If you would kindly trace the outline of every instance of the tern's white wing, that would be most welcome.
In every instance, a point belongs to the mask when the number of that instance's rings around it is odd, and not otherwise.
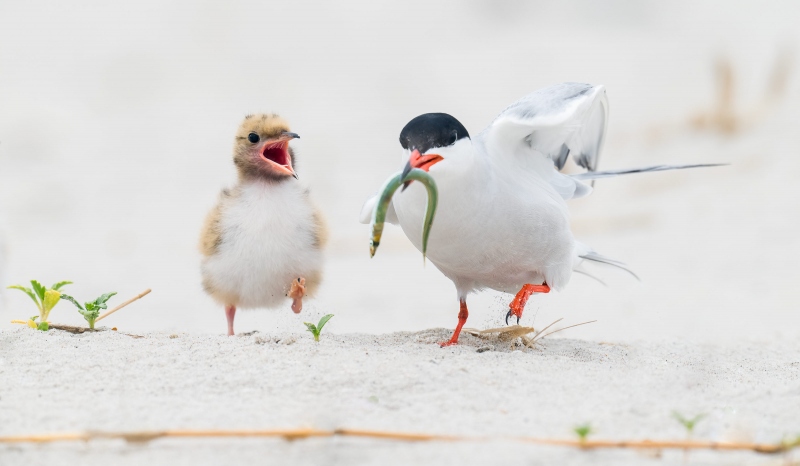
[[[374,211],[379,197],[378,192],[366,201],[362,207],[359,218],[360,223],[365,224],[371,223]],[[385,221],[392,224],[400,224],[392,202],[388,205]]]
[[[569,156],[579,165],[591,171],[596,170],[607,126],[609,107],[604,87],[578,83],[562,83],[535,91],[506,108],[478,137],[491,157],[501,159],[502,155],[539,157],[545,156],[551,159],[558,170],[563,168]],[[590,190],[579,184],[571,193],[561,192],[562,196],[569,198],[587,194]],[[554,184],[572,184],[560,177],[555,177]]]

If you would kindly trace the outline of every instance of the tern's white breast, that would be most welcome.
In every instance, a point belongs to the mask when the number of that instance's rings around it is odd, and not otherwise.
[[[555,288],[560,288],[569,280],[573,261],[574,241],[569,228],[568,213],[565,203],[550,185],[530,171],[517,173],[494,166],[489,163],[478,163],[475,170],[452,177],[446,175],[446,159],[429,171],[439,186],[439,204],[428,244],[427,257],[446,275],[456,283],[457,288],[470,290],[486,287],[504,291],[516,291],[521,284],[545,281]],[[421,234],[426,205],[426,191],[419,183],[414,183],[403,193],[398,193],[393,200],[403,230],[417,248],[421,250]]]

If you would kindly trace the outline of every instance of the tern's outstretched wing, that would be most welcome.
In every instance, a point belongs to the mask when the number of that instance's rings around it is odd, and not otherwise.
[[[562,83],[535,91],[506,108],[478,137],[491,157],[498,158],[505,156],[516,157],[549,157],[558,170],[562,170],[569,156],[579,165],[590,171],[596,170],[607,126],[609,107],[604,86],[578,83]],[[566,199],[586,194],[591,191],[586,185],[564,186],[573,184],[557,175],[553,181],[562,196]]]
[[[366,201],[362,207],[359,218],[360,223],[364,224],[368,224],[372,221],[372,217],[380,194],[376,193]],[[386,215],[386,222],[393,224],[399,224],[399,221],[392,203],[390,203]]]

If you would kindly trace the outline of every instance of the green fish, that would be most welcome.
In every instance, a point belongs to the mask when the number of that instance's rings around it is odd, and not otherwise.
[[[436,210],[438,201],[438,190],[434,179],[425,171],[418,169],[411,169],[404,178],[399,172],[386,181],[384,185],[379,199],[374,209],[372,224],[372,238],[370,242],[370,254],[373,258],[380,243],[388,207],[393,195],[400,186],[407,182],[414,181],[419,181],[426,187],[428,196],[428,203],[423,226],[423,233],[422,244],[423,260],[425,260],[428,240]]]

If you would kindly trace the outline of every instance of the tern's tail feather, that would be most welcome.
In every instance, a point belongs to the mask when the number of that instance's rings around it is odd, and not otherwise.
[[[627,272],[639,281],[640,279],[633,271],[626,267],[624,263],[611,259],[605,257],[594,252],[593,252],[578,256],[582,259],[612,266],[623,270]]]
[[[654,166],[630,169],[587,172],[583,173],[570,175],[572,177],[579,180],[592,180],[613,177],[627,174],[651,172],[695,168],[709,167],[724,166],[729,164],[690,164],[688,165],[658,165]]]
[[[640,280],[640,278],[622,262],[612,259],[606,257],[601,255],[582,243],[576,242],[575,260],[573,267],[573,271],[587,275],[603,283],[600,279],[592,275],[580,267],[584,261],[590,261],[615,267],[625,271],[630,274],[638,280]]]

